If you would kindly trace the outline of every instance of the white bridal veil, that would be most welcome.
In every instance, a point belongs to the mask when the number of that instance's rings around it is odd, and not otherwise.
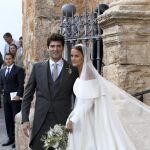
[[[80,78],[77,79],[74,86],[74,92],[76,96],[76,104],[74,109],[70,116],[73,121],[73,134],[70,134],[69,139],[69,150],[150,150],[150,108],[146,105],[130,95],[102,77],[97,71],[92,64],[90,57],[90,51],[84,44],[79,44],[75,46],[81,46],[84,54],[84,62]]]

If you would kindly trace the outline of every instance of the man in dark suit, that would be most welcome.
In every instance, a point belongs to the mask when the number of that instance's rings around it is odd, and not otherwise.
[[[1,52],[0,53],[0,70],[1,68],[1,67],[3,63],[3,58]],[[1,94],[0,96],[0,109],[1,107]]]
[[[15,137],[14,128],[15,130],[14,124],[15,116],[21,109],[21,102],[23,102],[19,99],[23,96],[24,86],[24,80],[25,74],[23,68],[19,67],[14,64],[14,55],[10,53],[6,53],[4,59],[6,66],[5,68],[1,69],[0,76],[0,89],[1,93],[3,93],[4,112],[5,116],[6,127],[8,138],[9,138],[7,142],[1,145],[3,146],[7,146],[13,144],[12,146],[13,148],[15,147],[14,140],[15,142]],[[11,96],[10,96],[14,91],[15,93],[13,94],[15,94],[13,98],[11,100]]]
[[[3,58],[1,52],[0,53],[0,69],[3,63]]]
[[[22,128],[27,137],[31,127],[29,120],[29,114],[31,103],[35,91],[36,89],[36,94],[35,109],[34,118],[31,137],[30,146],[33,150],[43,150],[43,142],[41,142],[41,137],[52,127],[56,124],[60,124],[65,125],[67,118],[71,111],[71,98],[73,91],[73,85],[78,75],[77,69],[64,60],[62,57],[64,49],[64,38],[62,35],[54,33],[48,38],[47,43],[48,50],[50,54],[50,59],[44,62],[41,62],[34,65],[28,82],[25,89],[22,106],[22,123],[23,121]]]

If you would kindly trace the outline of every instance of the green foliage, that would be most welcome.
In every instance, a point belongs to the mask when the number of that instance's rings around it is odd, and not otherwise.
[[[50,128],[50,129],[44,137],[43,135],[41,141],[45,142],[44,143],[44,146],[45,150],[47,150],[51,147],[55,148],[57,150],[65,150],[67,148],[68,136],[68,132],[65,127],[65,126],[58,124],[60,125],[55,125],[54,128]]]

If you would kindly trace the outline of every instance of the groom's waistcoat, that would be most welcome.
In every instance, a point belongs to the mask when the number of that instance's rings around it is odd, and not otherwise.
[[[60,73],[58,77],[55,82],[54,82],[52,78],[51,73],[52,72],[48,71],[48,75],[49,79],[48,82],[51,95],[50,101],[53,102],[51,101],[55,101],[55,97],[57,97],[57,94],[56,96],[58,89],[59,91],[60,83],[61,85],[62,75],[62,70]],[[49,110],[49,112],[55,112],[53,107],[51,106],[53,105],[50,105]]]

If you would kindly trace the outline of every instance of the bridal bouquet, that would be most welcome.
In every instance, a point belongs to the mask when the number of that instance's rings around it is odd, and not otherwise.
[[[50,129],[45,136],[43,136],[41,140],[44,142],[44,146],[45,150],[47,150],[51,147],[52,147],[56,150],[66,150],[67,146],[68,138],[68,132],[65,127],[66,126],[60,125],[55,125],[54,128],[50,128]]]

